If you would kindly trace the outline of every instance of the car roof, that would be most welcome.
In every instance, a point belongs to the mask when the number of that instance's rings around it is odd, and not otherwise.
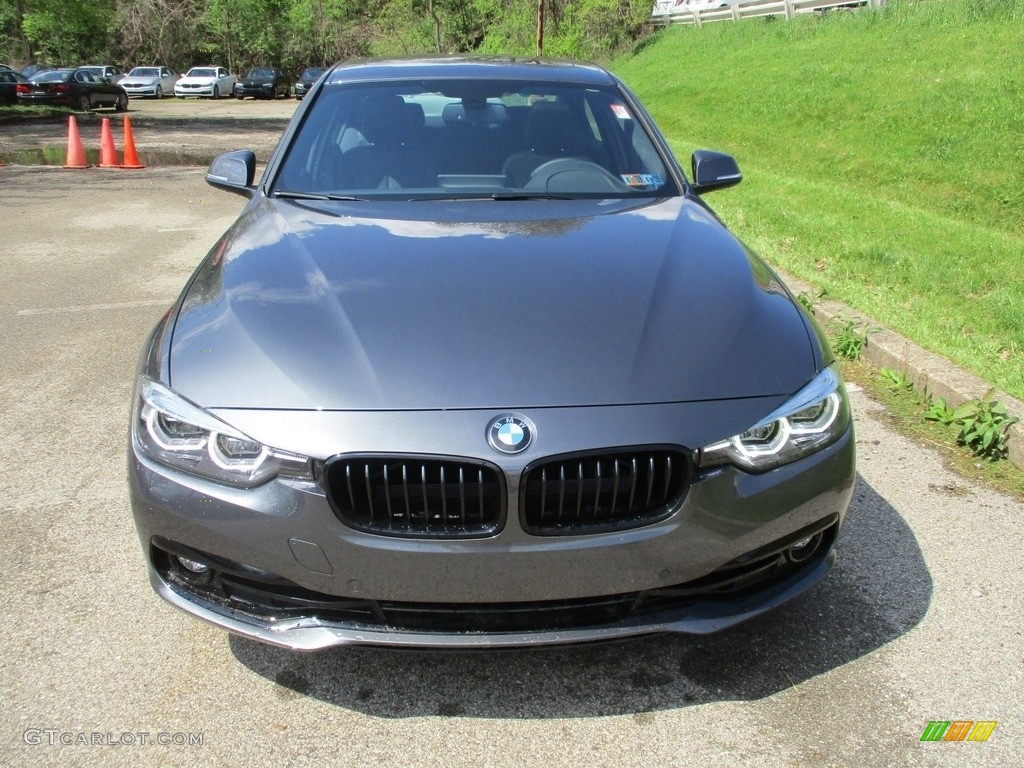
[[[328,77],[327,83],[437,78],[501,79],[567,82],[582,84],[603,85],[618,84],[618,80],[609,72],[596,64],[570,60],[482,56],[423,56],[417,57],[360,60],[343,62],[337,65]]]

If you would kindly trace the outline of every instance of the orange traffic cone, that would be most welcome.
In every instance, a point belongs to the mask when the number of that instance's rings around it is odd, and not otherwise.
[[[102,168],[109,168],[118,167],[119,164],[117,154],[112,135],[109,118],[103,118],[101,124],[100,158],[98,166]]]
[[[65,169],[77,169],[90,167],[86,160],[85,154],[75,117],[69,115],[68,136],[68,140],[66,158]]]
[[[124,161],[119,168],[128,169],[140,169],[145,168],[145,165],[140,163],[133,138],[130,117],[127,115],[124,116]]]

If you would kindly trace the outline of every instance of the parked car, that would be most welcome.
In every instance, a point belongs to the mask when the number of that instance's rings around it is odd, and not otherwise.
[[[104,80],[110,83],[115,84],[119,83],[126,75],[117,67],[110,65],[84,65],[79,68],[92,72]]]
[[[294,84],[294,92],[296,100],[301,100],[304,96],[312,87],[317,80],[327,69],[323,67],[311,67],[304,70]]]
[[[107,107],[122,111],[127,111],[129,103],[128,95],[121,86],[109,83],[99,78],[93,71],[83,68],[76,69],[58,69],[37,73],[25,83],[16,85],[16,93],[20,104],[46,104],[70,106],[85,111],[100,107]]]
[[[150,97],[158,99],[174,93],[174,87],[180,77],[167,67],[153,66],[140,66],[132,69],[120,83],[131,97]]]
[[[694,0],[656,0],[652,12],[652,16],[657,16],[668,15],[685,11],[692,10],[691,6]]]
[[[287,98],[290,94],[290,80],[280,69],[268,67],[260,67],[249,70],[242,80],[238,82],[235,88],[235,96],[241,100],[248,96],[256,98],[275,99],[282,95]]]
[[[181,98],[206,96],[215,99],[233,94],[237,79],[224,67],[212,66],[202,66],[192,68],[175,83],[174,90],[175,96]]]
[[[656,0],[652,13],[655,16],[675,14],[683,12],[699,12],[723,9],[736,5],[744,0]]]
[[[12,105],[17,103],[16,85],[20,84],[25,84],[29,81],[18,72],[8,69],[4,69],[0,71],[0,105]]]
[[[844,385],[824,333],[771,269],[730,233],[701,197],[741,181],[738,165],[730,155],[698,149],[688,180],[636,97],[611,72],[585,63],[455,57],[342,63],[325,74],[301,104],[257,183],[255,153],[237,150],[214,158],[206,181],[249,199],[238,219],[214,245],[145,344],[136,385],[128,459],[129,489],[135,522],[155,590],[173,605],[233,632],[293,650],[357,644],[445,647],[531,645],[606,640],[653,632],[712,632],[756,616],[810,588],[828,572],[855,480],[854,429]]]

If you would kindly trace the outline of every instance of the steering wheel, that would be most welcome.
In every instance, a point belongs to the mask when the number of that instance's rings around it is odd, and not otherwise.
[[[589,160],[569,157],[553,159],[542,164],[533,171],[524,189],[554,192],[574,193],[629,192],[631,188],[602,166]]]

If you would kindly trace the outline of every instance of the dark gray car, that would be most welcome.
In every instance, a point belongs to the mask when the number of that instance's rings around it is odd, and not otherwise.
[[[231,152],[214,160],[206,180],[250,199],[238,220],[213,247],[145,346],[136,389],[128,463],[132,505],[152,584],[161,596],[191,614],[257,640],[300,650],[352,643],[450,647],[569,643],[663,631],[707,633],[744,621],[805,591],[828,572],[854,482],[854,438],[845,390],[823,335],[774,273],[727,230],[699,195],[741,180],[731,156],[697,151],[688,181],[640,104],[617,78],[597,66],[560,62],[446,58],[348,63],[329,70],[305,98],[257,184],[252,152]]]
[[[311,67],[303,70],[300,76],[296,80],[294,84],[294,92],[296,100],[301,100],[305,95],[313,86],[318,78],[326,71],[327,67]]]
[[[250,69],[246,74],[235,86],[235,96],[239,99],[250,97],[268,99],[277,99],[280,95],[289,96],[290,80],[280,69],[268,67]]]

